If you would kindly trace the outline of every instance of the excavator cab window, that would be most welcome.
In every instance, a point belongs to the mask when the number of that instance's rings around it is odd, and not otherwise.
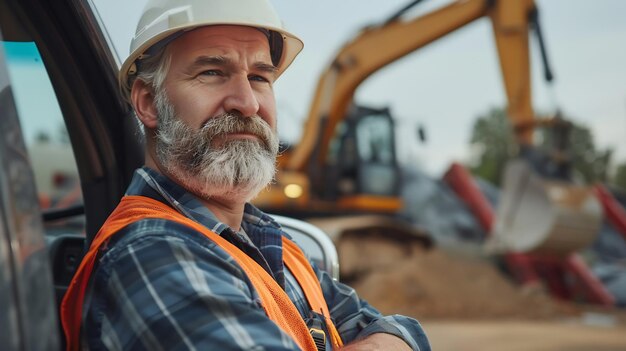
[[[344,131],[339,136],[338,158],[339,178],[338,185],[340,193],[347,195],[365,194],[390,196],[398,194],[398,169],[396,157],[393,120],[388,108],[377,109],[360,106],[354,106],[345,121],[347,128],[340,128]]]
[[[386,115],[373,114],[367,115],[360,119],[357,125],[357,138],[359,158],[362,162],[388,165],[393,164],[393,149],[391,136],[392,130],[392,126],[391,122]]]

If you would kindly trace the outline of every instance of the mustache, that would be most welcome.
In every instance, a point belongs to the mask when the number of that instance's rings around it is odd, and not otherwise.
[[[224,113],[209,119],[201,125],[200,132],[211,140],[228,134],[239,133],[251,134],[259,138],[264,143],[266,148],[271,149],[271,144],[275,134],[271,127],[261,117],[257,115],[249,117],[245,117],[236,113]]]

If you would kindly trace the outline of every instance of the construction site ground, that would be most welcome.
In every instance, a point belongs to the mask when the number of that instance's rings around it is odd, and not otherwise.
[[[431,341],[434,350],[544,350],[593,351],[626,350],[626,309],[604,308],[581,303],[559,301],[551,298],[541,286],[520,287],[499,270],[494,262],[484,256],[457,250],[452,251],[438,247],[426,249],[418,243],[407,243],[376,236],[365,238],[353,236],[342,238],[338,243],[342,280],[353,286],[363,298],[386,314],[398,313],[419,319]]]

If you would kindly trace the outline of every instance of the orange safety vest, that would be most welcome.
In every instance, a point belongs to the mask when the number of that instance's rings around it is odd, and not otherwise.
[[[80,350],[80,331],[85,293],[97,256],[99,248],[118,231],[130,224],[143,219],[152,218],[166,219],[191,227],[204,235],[228,253],[241,267],[259,295],[263,307],[268,317],[293,339],[300,348],[307,351],[317,351],[316,346],[310,331],[293,303],[285,292],[267,272],[251,258],[229,242],[200,224],[188,218],[161,202],[142,196],[125,196],[107,220],[96,236],[70,284],[61,304],[61,319],[67,343],[67,351]],[[342,347],[342,341],[333,323],[317,277],[305,256],[295,243],[283,237],[283,261],[299,283],[312,310],[321,313],[324,317],[333,348]]]

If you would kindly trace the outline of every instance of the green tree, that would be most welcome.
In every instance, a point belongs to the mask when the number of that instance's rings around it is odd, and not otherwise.
[[[567,144],[567,150],[566,154],[569,158],[576,175],[587,183],[600,182],[607,182],[608,170],[611,161],[613,150],[609,148],[602,150],[596,148],[593,136],[589,128],[581,124],[572,123],[569,132],[569,137],[566,142]],[[554,130],[549,128],[543,128],[538,131],[542,137],[538,147],[547,153],[554,152]]]
[[[516,147],[510,125],[503,108],[493,108],[485,114],[479,116],[474,124],[470,141],[473,146],[479,150],[478,161],[476,165],[470,168],[473,173],[490,182],[496,185],[500,185],[505,163],[515,154]]]
[[[617,168],[617,170],[615,176],[613,180],[613,184],[621,189],[626,191],[626,163],[621,163]]]
[[[70,144],[70,140],[68,131],[64,123],[62,123],[58,126],[57,131],[57,138],[59,143],[61,144],[68,145]]]
[[[514,136],[504,109],[500,108],[493,108],[485,114],[478,117],[474,124],[470,141],[480,152],[477,158],[477,163],[471,169],[473,173],[491,182],[496,185],[500,185],[503,170],[507,161],[517,154],[517,149]],[[607,179],[607,173],[613,152],[613,149],[598,150],[595,145],[592,133],[586,126],[572,123],[565,141],[567,148],[564,154],[570,161],[575,176],[589,183],[599,181],[604,183]],[[535,131],[538,137],[536,147],[545,154],[556,156],[555,148],[558,143],[556,129],[550,128],[542,128]]]
[[[36,144],[37,143],[41,144],[45,144],[49,143],[51,138],[50,137],[45,131],[38,131],[35,137]]]

